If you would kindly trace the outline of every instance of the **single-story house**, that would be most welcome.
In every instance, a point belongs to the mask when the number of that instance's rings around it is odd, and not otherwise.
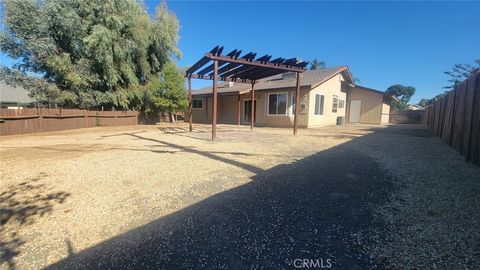
[[[381,124],[388,123],[391,102],[395,97],[380,91],[356,85],[347,66],[341,66],[316,70],[308,70],[302,73],[300,95],[299,126],[306,128],[330,125],[336,125],[338,117],[344,117],[346,122],[355,123]],[[294,120],[296,73],[285,73],[258,80],[255,85],[254,110],[255,108],[255,126],[292,127]],[[218,124],[249,124],[251,120],[251,84],[227,82],[218,86]],[[194,123],[212,123],[212,86],[200,89],[192,91],[192,119]]]
[[[0,107],[5,108],[19,108],[23,106],[30,106],[34,103],[34,99],[29,96],[27,90],[20,86],[15,87],[7,84],[1,81],[0,82]]]

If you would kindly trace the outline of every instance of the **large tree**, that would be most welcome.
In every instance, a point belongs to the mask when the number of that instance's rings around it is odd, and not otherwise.
[[[134,0],[104,0],[100,1],[80,0],[3,0],[4,30],[0,35],[0,49],[12,58],[18,60],[11,70],[3,67],[0,73],[5,80],[24,84],[38,100],[88,108],[109,105],[126,108],[145,97],[149,81],[161,76],[163,66],[173,57],[180,57],[180,52],[177,47],[179,24],[174,14],[169,12],[165,4],[158,5],[155,15],[151,18],[142,4]]]
[[[456,86],[455,85],[463,81],[469,77],[472,73],[479,69],[480,69],[480,59],[476,59],[478,60],[474,60],[475,64],[469,64],[465,63],[455,64],[450,71],[445,71],[444,73],[449,76],[449,80],[448,78],[449,85],[444,87],[444,88],[448,89],[452,89]]]
[[[314,70],[326,68],[326,64],[325,61],[316,59],[313,59],[315,60],[309,62],[310,66],[310,70]]]
[[[413,95],[414,95],[416,91],[415,87],[411,86],[405,86],[398,84],[389,87],[386,91],[386,92],[395,96],[399,99],[399,101],[395,101],[395,99],[392,103],[392,109],[396,111],[404,111],[408,110],[408,103]]]

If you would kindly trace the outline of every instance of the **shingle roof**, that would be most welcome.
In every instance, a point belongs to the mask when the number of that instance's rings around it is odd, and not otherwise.
[[[28,96],[28,94],[27,90],[20,86],[15,87],[8,85],[3,82],[0,81],[0,102],[2,102],[29,103],[34,101],[34,99]]]
[[[338,67],[334,67],[315,70],[307,70],[302,73],[303,75],[301,82],[301,86],[309,86],[313,88],[338,74],[343,72],[350,77],[351,77],[347,66],[340,66]],[[283,74],[279,74],[258,81],[255,85],[255,90],[264,90],[295,87],[296,85],[296,76],[286,76],[285,79]],[[227,83],[218,86],[218,93],[242,93],[249,92],[251,88],[251,84],[236,83],[231,86]],[[192,95],[203,95],[212,93],[212,87],[207,87],[192,91]]]

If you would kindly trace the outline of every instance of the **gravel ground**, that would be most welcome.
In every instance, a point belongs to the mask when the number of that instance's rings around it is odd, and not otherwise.
[[[29,135],[3,137],[0,142],[1,167],[0,198],[1,214],[0,245],[1,267],[23,269],[125,268],[152,269],[206,268],[213,269],[295,269],[297,259],[319,260],[324,266],[331,264],[333,269],[398,269],[427,268],[474,269],[479,263],[480,169],[463,161],[462,157],[421,126],[401,125],[383,127],[362,125],[300,130],[297,137],[291,136],[291,129],[258,128],[251,132],[248,127],[219,126],[217,142],[209,142],[209,127],[197,125],[194,133],[188,133],[184,124],[173,125],[97,128]]]

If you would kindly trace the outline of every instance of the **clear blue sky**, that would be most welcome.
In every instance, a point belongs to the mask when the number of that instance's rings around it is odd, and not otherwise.
[[[169,8],[177,15],[181,25],[179,46],[184,56],[178,61],[181,66],[191,65],[205,53],[216,45],[223,45],[227,51],[237,48],[242,50],[285,57],[298,57],[304,60],[316,58],[326,61],[328,66],[348,65],[355,77],[359,78],[363,86],[384,90],[389,86],[396,83],[415,86],[417,91],[411,102],[416,102],[422,98],[429,98],[444,91],[442,87],[448,84],[446,75],[442,73],[450,69],[454,64],[462,62],[472,63],[474,59],[480,59],[480,2],[275,2],[271,1],[257,2],[236,2],[226,1],[218,2],[168,1]],[[153,12],[155,7],[160,1],[146,0],[149,11]],[[194,88],[209,84],[212,82],[195,80]],[[11,62],[0,54],[0,62]]]

